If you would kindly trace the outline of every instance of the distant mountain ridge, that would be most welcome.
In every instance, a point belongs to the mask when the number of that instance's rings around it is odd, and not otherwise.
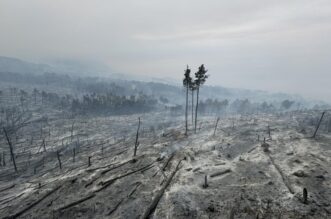
[[[98,78],[97,81],[104,82],[108,81],[123,87],[135,87],[137,91],[141,91],[149,95],[162,95],[171,98],[175,98],[184,93],[184,91],[181,85],[181,81],[176,81],[170,78],[165,78],[165,79],[146,76],[137,76],[128,74],[114,73],[109,73],[107,68],[102,66],[93,68],[93,65],[84,64],[73,62],[58,62],[54,64],[37,64],[24,61],[19,59],[0,56],[0,72],[5,73],[15,73],[24,74],[27,78],[26,74],[41,75],[45,73],[53,73],[65,75],[68,75],[75,78],[83,77]],[[231,100],[238,99],[247,99],[258,102],[269,101],[281,101],[285,99],[288,99],[304,103],[324,103],[319,101],[308,101],[300,96],[281,93],[273,93],[265,91],[243,89],[231,88],[227,88],[220,86],[211,86],[205,85],[201,91],[201,98],[204,99],[208,98],[219,99],[227,99]],[[179,104],[182,101],[178,101]]]
[[[37,64],[28,62],[15,58],[0,56],[0,71],[3,72],[23,73],[37,73],[37,74],[46,72],[50,70],[51,68],[50,66],[43,64]]]

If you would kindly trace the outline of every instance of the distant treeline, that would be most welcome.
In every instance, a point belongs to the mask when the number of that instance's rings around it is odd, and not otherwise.
[[[85,114],[91,113],[107,115],[114,115],[138,113],[146,112],[150,111],[155,107],[158,102],[157,100],[143,94],[139,94],[135,96],[134,95],[128,96],[130,97],[124,96],[120,96],[110,93],[104,94],[106,95],[101,94],[97,94],[93,93],[94,94],[90,94],[84,95],[82,99],[73,99],[71,108],[74,113]]]
[[[221,101],[216,99],[206,99],[208,100],[198,102],[200,106],[199,113],[204,114],[214,114],[218,115],[222,114],[226,112],[228,113],[241,114],[251,114],[260,112],[263,113],[273,113],[281,111],[291,110],[295,110],[300,109],[301,106],[300,103],[296,103],[295,101],[285,100],[278,102],[269,103],[265,102],[260,103],[258,102],[252,102],[247,99],[237,99],[231,102],[226,99]]]
[[[1,82],[22,83],[20,84],[30,85],[33,87],[44,86],[46,85],[55,88],[68,88],[65,90],[72,90],[71,94],[78,94],[93,93],[105,95],[109,93],[115,94],[121,96],[131,96],[141,92],[156,99],[165,100],[180,103],[183,101],[177,95],[182,95],[181,88],[174,86],[160,83],[136,81],[118,80],[112,80],[108,78],[90,77],[78,77],[55,73],[29,74],[6,72],[0,72]]]
[[[112,115],[118,115],[138,113],[147,112],[152,110],[155,108],[159,101],[150,96],[140,93],[128,96],[118,95],[110,92],[105,94],[99,94],[93,93],[85,94],[80,97],[75,97],[71,95],[62,95],[52,92],[41,91],[35,88],[31,92],[12,87],[4,90],[0,90],[0,111],[6,112],[12,111],[18,108],[22,111],[29,111],[33,108],[39,107],[46,108],[51,108],[74,114],[89,114]]]

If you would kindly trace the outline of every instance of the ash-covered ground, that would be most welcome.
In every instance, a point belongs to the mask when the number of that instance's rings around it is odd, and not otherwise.
[[[331,181],[330,177],[331,161],[331,136],[326,127],[321,126],[316,138],[311,138],[316,127],[309,121],[322,113],[317,111],[300,111],[273,115],[266,114],[221,118],[215,131],[216,118],[212,117],[199,117],[199,129],[195,135],[190,125],[189,135],[185,136],[183,117],[164,113],[154,113],[126,116],[83,118],[77,118],[73,121],[63,118],[54,112],[47,121],[50,130],[47,137],[31,139],[26,136],[40,130],[25,130],[26,135],[16,141],[16,161],[18,170],[16,174],[9,155],[0,169],[0,218],[331,218]],[[138,121],[138,117],[142,118],[138,141],[137,155],[133,157]],[[303,196],[304,187],[308,193],[306,201]],[[31,140],[35,147],[18,145],[29,145]],[[2,139],[1,143],[5,148],[6,140]]]

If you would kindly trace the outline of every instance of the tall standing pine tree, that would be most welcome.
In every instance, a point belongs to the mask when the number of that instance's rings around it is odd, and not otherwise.
[[[190,86],[192,82],[192,78],[190,77],[190,73],[191,71],[187,65],[187,69],[185,71],[184,75],[183,84],[186,89],[186,102],[185,119],[185,126],[186,130],[185,131],[185,135],[187,135],[188,129],[188,94]]]
[[[195,74],[195,78],[196,76],[195,83],[195,84],[197,92],[196,110],[195,113],[195,132],[196,134],[197,122],[197,117],[199,101],[199,94],[200,86],[202,86],[205,82],[208,77],[206,74],[208,70],[206,70],[203,64],[199,67],[198,73],[197,71]]]
[[[190,88],[192,97],[191,105],[191,109],[192,113],[191,111],[192,127],[194,124],[194,91],[196,90],[195,81],[192,80],[190,84]]]

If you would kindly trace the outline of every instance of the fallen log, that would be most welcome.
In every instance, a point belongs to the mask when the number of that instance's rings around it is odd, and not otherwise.
[[[101,172],[101,175],[103,175],[108,172],[118,168],[128,163],[131,163],[133,159],[126,161],[114,167],[108,169]]]
[[[15,187],[15,184],[9,186],[8,187],[2,188],[1,187],[0,192],[2,192]]]
[[[85,186],[85,188],[89,187],[91,185],[97,180],[103,176],[101,175],[103,175],[108,172],[115,169],[120,167],[126,164],[131,162],[132,160],[133,159],[126,161],[116,166],[106,170],[102,171],[100,175],[97,176],[88,182]],[[95,170],[105,168],[109,166],[113,165],[115,164],[109,164],[109,165],[97,168],[85,170],[88,172],[91,172]]]
[[[283,172],[280,167],[276,164],[274,160],[270,154],[267,154],[271,162],[280,175],[284,184],[287,188],[291,194],[295,194],[295,191],[294,190],[291,186]]]
[[[109,216],[110,215],[117,210],[117,209],[124,200],[123,198],[122,200],[118,202],[115,206],[107,215]]]
[[[312,138],[316,138],[316,135],[319,129],[321,123],[325,114],[325,112],[323,112],[319,121],[317,125],[314,133],[312,137]]]
[[[226,170],[214,173],[210,175],[211,178],[223,175],[227,173],[229,173],[233,171],[230,169],[226,169]]]
[[[152,164],[151,166],[146,168],[142,170],[141,169],[141,173],[143,173],[148,170],[154,167]]]
[[[151,166],[152,166],[154,162],[150,163],[152,164],[148,164],[148,165],[133,171],[127,173],[105,181],[102,181],[98,184],[102,186],[98,189],[94,191],[97,192],[98,192],[106,188],[112,184],[117,180],[125,177],[140,171],[143,171],[147,169],[151,168]]]
[[[94,193],[89,195],[88,196],[73,202],[69,203],[69,204],[57,209],[57,211],[61,211],[72,207],[88,200],[94,197],[95,197],[96,194]]]
[[[217,135],[216,134],[216,132],[219,120],[221,119],[218,117],[216,123],[213,136]]]
[[[165,163],[162,168],[162,171],[165,171],[166,169],[166,168],[172,159],[174,157],[175,153],[172,153],[169,157]]]
[[[150,217],[150,216],[155,210],[166,189],[168,187],[172,180],[175,175],[180,168],[179,167],[180,163],[181,165],[182,160],[180,160],[177,165],[175,169],[171,174],[164,185],[163,186],[157,194],[153,199],[152,202],[149,207],[145,210],[144,214],[139,218],[143,219],[146,219]]]
[[[136,157],[137,147],[138,149],[139,143],[138,139],[139,137],[140,123],[141,123],[140,118],[139,116],[138,121],[139,119],[138,127],[136,135],[135,144],[134,149],[134,153],[133,157]]]
[[[89,172],[93,172],[100,169],[108,168],[117,164],[119,163],[112,163],[114,164],[109,164],[107,165],[94,168],[87,169],[84,171]]]
[[[102,185],[112,181],[115,180],[117,180],[127,176],[133,174],[137,172],[142,171],[146,169],[151,167],[152,166],[154,162],[153,162],[149,164],[148,165],[133,171],[131,171],[127,173],[116,177],[111,179],[109,179],[103,182],[101,182]]]
[[[3,126],[3,130],[5,134],[5,135],[10,151],[11,159],[13,163],[16,174],[18,172],[15,159],[15,155],[13,149],[12,143],[11,140],[8,135],[7,131]]]
[[[135,193],[137,189],[142,183],[140,182],[138,182],[132,191],[129,193],[128,197],[130,197]]]
[[[5,219],[9,219],[16,218],[20,216],[38,204],[52,194],[58,190],[63,186],[61,185],[60,185],[56,187],[55,188],[48,192],[43,196],[42,197],[31,204],[18,212],[10,216],[5,217]]]
[[[3,205],[20,197],[24,195],[25,193],[26,192],[22,192],[21,194],[8,197],[0,200],[0,204]]]
[[[254,147],[250,149],[247,153],[250,153],[256,149],[258,147]]]

